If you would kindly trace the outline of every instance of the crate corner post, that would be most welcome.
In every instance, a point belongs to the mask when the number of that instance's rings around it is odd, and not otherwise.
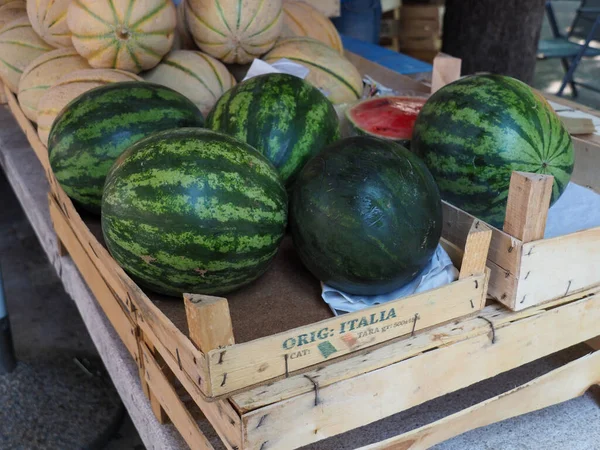
[[[526,244],[543,239],[553,186],[554,176],[514,171],[511,176],[503,231],[512,237],[519,245],[514,248],[516,263],[513,271],[508,277],[512,280],[512,284],[505,282],[503,287],[508,295],[499,296],[498,300],[513,311],[517,311],[525,308],[524,295],[519,291],[523,289],[521,282],[522,260]]]
[[[486,224],[476,219],[472,224],[466,241],[463,258],[460,270],[459,279],[463,279],[471,276],[485,274],[487,258],[492,236],[492,231]]]
[[[433,59],[433,64],[431,88],[431,94],[433,94],[444,86],[457,80],[460,78],[461,73],[462,59],[443,54],[439,54]]]
[[[543,238],[551,199],[554,177],[550,175],[537,174],[521,172],[512,172],[503,230],[525,243]]]
[[[235,343],[231,319],[228,302],[226,298],[195,294],[187,294],[183,294],[184,300],[186,317],[189,330],[189,336],[191,340],[199,349],[202,353],[207,354],[212,350],[232,345]]]

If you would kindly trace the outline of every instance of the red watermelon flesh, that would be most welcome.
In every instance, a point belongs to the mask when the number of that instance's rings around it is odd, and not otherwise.
[[[412,136],[413,127],[417,117],[426,99],[418,97],[408,97],[389,96],[385,97],[377,97],[365,100],[352,107],[347,110],[347,117],[351,123],[356,134],[366,134],[386,139],[401,141],[409,141]]]

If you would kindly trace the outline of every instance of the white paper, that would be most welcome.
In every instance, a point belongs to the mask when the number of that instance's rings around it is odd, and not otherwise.
[[[549,238],[568,234],[583,230],[600,226],[600,195],[589,189],[574,183],[569,183],[561,196],[555,204],[549,210],[544,237]]]
[[[336,315],[346,312],[354,312],[374,305],[383,303],[401,298],[417,293],[422,292],[448,284],[454,281],[458,278],[458,270],[453,266],[449,256],[439,244],[430,262],[416,278],[406,285],[396,290],[386,294],[371,296],[350,295],[324,284],[322,290],[322,297]]]
[[[284,58],[279,60],[278,60],[271,64],[259,59],[254,59],[243,81],[261,75],[269,73],[284,73],[292,75],[304,80],[310,71],[305,67],[290,60]]]

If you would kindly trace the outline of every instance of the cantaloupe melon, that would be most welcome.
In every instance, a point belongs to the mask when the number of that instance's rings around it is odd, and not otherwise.
[[[201,50],[227,63],[246,64],[270,50],[280,35],[283,22],[281,0],[186,0],[186,15],[190,31],[196,43]]]
[[[67,25],[66,17],[67,9],[72,0],[27,0],[27,12],[30,21],[34,29],[41,38],[54,47],[72,47],[71,34]]]
[[[288,59],[304,66],[310,70],[305,80],[322,90],[334,104],[351,102],[357,100],[362,94],[363,84],[361,75],[351,62],[331,47],[315,39],[304,37],[282,38],[269,53],[263,57],[264,61],[271,63],[283,58]]]
[[[343,54],[343,46],[337,30],[331,21],[324,15],[314,7],[300,0],[284,0],[283,4],[284,18],[283,27],[281,35],[283,37],[304,36],[316,39],[328,45]]]
[[[73,0],[68,9],[67,21],[72,34],[72,41],[76,50],[87,59],[91,66],[97,68],[113,68],[125,70],[135,73],[154,67],[172,47],[176,24],[176,8],[171,0]]]
[[[160,64],[143,76],[145,80],[172,88],[184,95],[196,104],[205,117],[223,93],[235,85],[235,80],[222,63],[208,55],[198,51],[181,50],[171,52]]]
[[[25,115],[31,120],[35,122],[37,118],[38,103],[45,92],[63,76],[77,70],[86,69],[91,68],[86,60],[82,57],[72,48],[64,48],[48,52],[43,54],[34,60],[24,71],[20,79],[18,87],[18,101]]]
[[[49,133],[52,125],[57,116],[67,104],[83,93],[97,87],[116,82],[133,81],[141,81],[142,79],[138,76],[129,72],[119,70],[107,69],[86,69],[76,71],[64,76],[60,79],[49,89],[43,95],[38,104],[38,114],[37,118],[38,130],[38,134],[44,145],[47,145]]]
[[[33,29],[28,18],[24,16],[6,24],[0,32],[0,77],[5,84],[12,92],[17,93],[18,89],[18,84],[23,71],[31,62],[39,56],[54,49],[39,37]]]
[[[20,0],[15,0],[17,1],[12,1],[1,6],[0,7],[0,31],[4,26],[4,25],[24,16],[27,16],[26,10],[26,6],[25,2]]]

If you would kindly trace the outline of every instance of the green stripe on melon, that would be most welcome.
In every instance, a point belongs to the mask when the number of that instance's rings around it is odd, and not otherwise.
[[[203,119],[201,113],[193,103],[180,94],[169,88],[142,82],[123,82],[100,87],[89,91],[80,96],[68,105],[55,120],[50,133],[48,146],[51,166],[57,179],[67,194],[87,209],[94,212],[99,212],[103,186],[106,175],[117,157],[131,144],[157,131],[182,127],[203,126]]]
[[[226,92],[217,103],[207,118],[207,127],[233,136],[251,145],[265,155],[278,170],[285,183],[290,186],[297,174],[308,160],[326,146],[339,138],[339,122],[334,108],[330,101],[314,87],[298,78],[287,74],[268,74],[249,79]]]
[[[547,102],[527,85],[510,77],[495,75],[480,75],[463,78],[442,88],[430,97],[419,114],[414,128],[411,149],[423,158],[436,180],[444,199],[497,227],[503,227],[510,178],[513,171],[520,171],[553,175],[555,179],[552,196],[552,203],[558,199],[569,181],[574,166],[574,154],[571,138],[558,117]]]
[[[262,155],[248,145],[222,134],[197,128],[159,132],[135,144],[118,159],[107,178],[102,207],[102,228],[109,250],[118,263],[144,286],[166,295],[180,295],[185,292],[212,294],[222,294],[247,284],[260,276],[268,267],[277,250],[284,233],[287,217],[287,196],[276,170]]]

